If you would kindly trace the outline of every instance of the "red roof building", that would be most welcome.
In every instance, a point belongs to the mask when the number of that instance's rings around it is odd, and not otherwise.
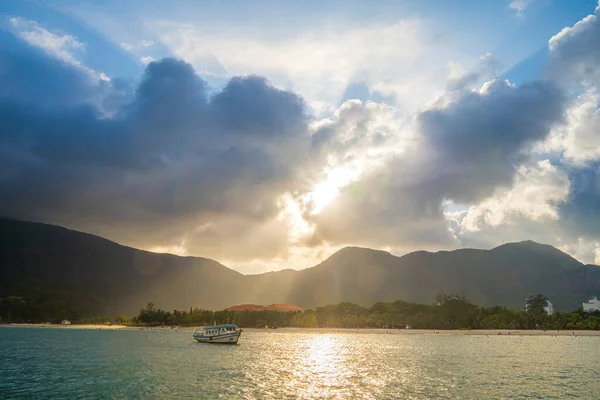
[[[285,312],[299,312],[303,311],[303,309],[299,307],[293,305],[283,304],[272,304],[265,307],[266,310],[273,310]]]
[[[244,304],[232,306],[226,309],[226,311],[234,311],[238,312],[247,311],[269,311],[292,312],[299,312],[304,310],[299,307],[293,305],[283,304],[273,304],[266,306],[259,305],[253,304]]]
[[[264,307],[260,305],[252,304],[243,304],[241,305],[237,305],[227,308],[226,311],[239,311],[237,312],[246,311],[264,311]]]

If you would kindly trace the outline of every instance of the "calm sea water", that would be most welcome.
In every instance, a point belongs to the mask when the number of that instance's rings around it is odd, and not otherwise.
[[[538,337],[436,335],[394,335],[345,333],[331,334],[244,332],[238,346],[220,346],[193,342],[191,332],[163,331],[124,331],[28,328],[0,328],[0,399],[117,399],[134,398],[157,399],[210,399],[217,398],[240,399],[456,399],[575,398],[600,399],[600,337]]]

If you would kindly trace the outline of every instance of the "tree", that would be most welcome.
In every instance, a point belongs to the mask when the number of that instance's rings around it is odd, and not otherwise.
[[[538,328],[545,320],[547,316],[546,309],[548,305],[548,301],[546,297],[541,294],[537,294],[526,299],[526,309],[528,316],[531,316],[529,327]],[[533,324],[532,326],[531,321]]]

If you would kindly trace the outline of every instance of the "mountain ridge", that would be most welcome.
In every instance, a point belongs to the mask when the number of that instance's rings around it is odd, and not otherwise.
[[[532,293],[542,293],[548,296],[559,310],[572,310],[589,296],[600,293],[600,267],[584,264],[552,246],[529,241],[506,243],[490,250],[466,249],[433,252],[417,251],[398,256],[385,251],[356,246],[346,246],[314,266],[301,270],[283,270],[246,276],[212,259],[190,256],[183,257],[166,253],[154,253],[123,245],[99,236],[49,224],[0,218],[0,297],[24,294],[32,287],[41,288],[58,285],[84,291],[104,305],[101,312],[133,314],[150,300],[167,309],[187,309],[191,306],[212,309],[223,309],[235,304],[248,303],[264,304],[288,303],[307,308],[347,301],[367,305],[380,301],[401,300],[431,304],[438,292],[460,292],[477,304],[522,308],[523,298]]]
[[[416,253],[425,253],[429,254],[448,253],[473,250],[478,251],[491,251],[502,248],[506,246],[523,245],[532,245],[541,248],[549,248],[569,257],[583,265],[599,267],[593,264],[584,264],[573,257],[551,245],[537,242],[532,240],[525,240],[514,242],[508,242],[489,249],[472,248],[468,247],[451,250],[439,250],[435,251],[419,250],[408,252],[402,255],[395,255],[385,250],[378,249],[354,245],[348,245],[339,249],[323,260],[317,265],[303,269],[303,270],[316,267],[316,266],[339,253],[355,250],[384,253],[393,257],[400,258]],[[270,271],[254,274],[244,274],[225,265],[213,259],[205,257],[193,255],[187,255],[183,256],[167,252],[154,252],[129,246],[93,233],[72,229],[58,225],[47,223],[27,220],[23,220],[7,217],[0,216],[0,224],[6,222],[10,222],[32,224],[70,232],[82,235],[86,235],[122,247],[151,254],[155,254],[171,256],[182,258],[212,260],[229,269],[245,276],[250,275],[259,275],[273,272],[292,271],[301,271],[290,268],[286,268],[275,271]]]

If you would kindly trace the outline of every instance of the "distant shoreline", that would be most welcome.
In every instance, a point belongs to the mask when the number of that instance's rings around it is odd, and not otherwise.
[[[335,333],[356,334],[392,334],[415,335],[479,335],[536,336],[600,336],[600,331],[580,330],[514,330],[498,329],[500,330],[486,329],[456,330],[412,329],[398,329],[370,328],[359,329],[345,328],[298,328],[289,327],[285,328],[272,329],[256,328],[241,328],[247,332],[290,333],[304,333],[327,334]],[[201,328],[201,326],[189,326],[185,327],[169,326],[157,326],[149,327],[118,325],[86,324],[58,325],[59,324],[0,324],[0,327],[27,328],[70,329],[99,330],[140,330],[173,331],[188,331],[192,332],[197,329]]]

